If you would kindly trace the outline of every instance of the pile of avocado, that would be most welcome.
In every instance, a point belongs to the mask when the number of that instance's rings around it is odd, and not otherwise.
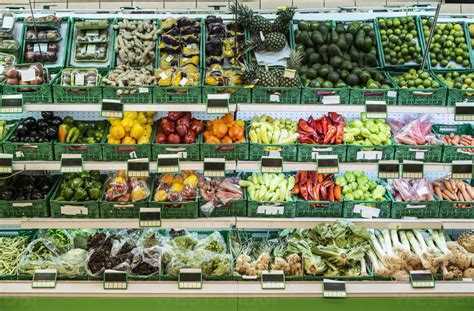
[[[341,88],[349,86],[355,88],[369,88],[378,89],[391,87],[391,81],[380,71],[373,67],[378,67],[376,41],[376,35],[372,25],[362,22],[339,22],[333,27],[330,21],[298,21],[298,28],[295,32],[296,49],[304,54],[303,65],[297,69],[304,85],[314,88]]]

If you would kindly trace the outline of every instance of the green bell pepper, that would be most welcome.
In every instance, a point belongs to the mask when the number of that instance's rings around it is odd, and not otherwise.
[[[88,193],[90,200],[95,200],[99,199],[101,190],[99,189],[101,188],[90,188],[88,191]]]
[[[73,188],[71,189],[76,190],[82,188],[84,185],[84,180],[82,178],[78,177],[77,177],[73,179],[69,182],[70,188]]]
[[[87,126],[85,123],[80,122],[76,122],[76,126],[82,136],[85,132],[86,132],[88,127]]]
[[[75,126],[74,125],[74,120],[71,116],[67,116],[63,118],[63,124],[69,125],[71,127]]]
[[[101,182],[102,179],[99,171],[95,170],[94,171],[90,171],[89,173],[90,177],[99,182]]]
[[[65,201],[70,201],[74,194],[74,190],[68,187],[64,187],[66,188],[63,188],[60,194],[60,196],[64,198]]]
[[[77,188],[75,191],[73,198],[73,201],[82,201],[88,198],[88,193],[82,188]]]

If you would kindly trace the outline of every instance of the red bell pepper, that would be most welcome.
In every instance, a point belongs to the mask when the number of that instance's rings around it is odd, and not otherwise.
[[[303,119],[300,119],[298,123],[298,128],[309,134],[316,135],[317,135],[316,131]]]
[[[325,136],[326,135],[328,131],[329,121],[328,123],[328,118],[325,114],[322,118],[321,125],[322,123],[322,132]]]

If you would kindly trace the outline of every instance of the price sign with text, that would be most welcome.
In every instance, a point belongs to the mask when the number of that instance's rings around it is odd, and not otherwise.
[[[452,161],[452,169],[451,178],[456,179],[473,179],[474,177],[474,161],[466,160],[465,161],[461,160],[459,161]]]
[[[282,157],[264,156],[262,156],[261,161],[261,172],[264,173],[278,173],[283,172],[283,161]]]
[[[413,288],[433,288],[435,287],[435,283],[433,275],[429,271],[421,270],[417,270],[413,271],[410,271],[410,282]]]
[[[103,288],[106,289],[115,289],[113,290],[127,289],[128,287],[128,275],[126,271],[106,270],[105,269],[103,283]]]
[[[122,118],[123,116],[123,105],[120,100],[107,99],[103,99],[102,102],[101,116],[105,118]]]
[[[208,94],[207,99],[207,105],[206,112],[209,114],[224,114],[229,112],[229,104],[230,94]]]
[[[178,288],[181,289],[201,289],[202,287],[202,270],[200,269],[180,269],[178,279]]]
[[[387,113],[388,115],[387,109],[387,105],[385,101],[366,101],[365,109],[366,111],[366,117],[370,119],[383,119],[387,118]]]
[[[262,289],[285,289],[285,276],[283,271],[281,270],[273,270],[271,271],[262,271],[261,278],[261,283]]]
[[[0,113],[23,113],[23,97],[22,93],[17,95],[2,95],[0,101]]]
[[[56,287],[57,275],[57,270],[55,269],[46,269],[42,270],[35,270],[33,275],[32,284],[32,288],[54,288]]]
[[[402,164],[402,178],[409,179],[419,179],[423,178],[424,174],[424,166],[423,162],[419,161],[412,161],[404,160]]]
[[[0,174],[8,174],[13,172],[13,155],[11,154],[0,154]]]
[[[455,121],[474,121],[474,102],[457,102],[455,106]]]
[[[225,158],[205,158],[203,164],[203,170],[204,176],[209,177],[224,177],[226,168]]]
[[[149,162],[148,158],[141,158],[139,159],[129,159],[127,162],[127,175],[130,177],[140,178],[141,177],[148,177],[149,175]]]
[[[62,154],[61,159],[61,164],[60,169],[61,173],[75,173],[82,172],[83,170],[83,159],[81,154]]]
[[[336,155],[318,155],[316,159],[317,165],[317,169],[318,173],[325,174],[335,174],[339,172],[339,165],[338,156]]]
[[[400,176],[400,162],[397,160],[382,160],[378,162],[378,177],[382,179],[398,179]]]
[[[139,226],[142,227],[161,227],[161,208],[156,208],[147,207],[143,208],[140,208],[139,215]]]
[[[328,298],[344,298],[347,296],[345,282],[341,281],[325,279],[323,281],[323,297]]]
[[[179,156],[176,154],[165,154],[161,155],[158,155],[157,162],[157,172],[160,173],[178,173],[180,170],[180,163]]]

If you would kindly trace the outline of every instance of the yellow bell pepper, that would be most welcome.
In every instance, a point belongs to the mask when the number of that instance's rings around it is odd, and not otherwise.
[[[235,123],[240,126],[243,127],[244,127],[245,124],[243,120],[236,120]]]
[[[137,141],[137,144],[148,144],[150,140],[150,137],[146,136],[144,136],[140,137]]]
[[[151,112],[146,112],[146,116],[152,118],[158,113],[155,111],[149,111]]]
[[[171,187],[171,191],[179,193],[183,191],[183,184],[177,183],[173,183],[173,185]]]
[[[153,122],[153,118],[147,118],[147,124],[151,126],[152,126],[154,121]]]
[[[138,113],[135,111],[128,111],[123,113],[124,118],[126,118],[134,120],[137,118]]]
[[[143,128],[145,132],[146,133],[147,133],[151,134],[152,132],[152,125],[146,124],[143,126]]]
[[[130,136],[135,139],[138,139],[143,135],[144,131],[143,127],[139,124],[134,124],[130,132]]]
[[[122,119],[121,124],[125,130],[126,132],[130,132],[132,127],[133,127],[134,123],[132,119],[127,118],[123,118],[125,119]]]
[[[132,137],[127,136],[123,138],[121,143],[124,144],[136,144],[135,138],[134,140]]]
[[[121,144],[121,140],[119,139],[113,138],[109,138],[107,141],[108,144]]]
[[[194,187],[196,187],[198,183],[198,179],[196,175],[193,174],[193,175],[188,176],[184,181],[184,185],[190,185]]]
[[[110,134],[112,138],[120,140],[121,139],[125,136],[125,131],[124,127],[120,124],[115,124],[117,125],[113,125],[110,129]]]
[[[165,190],[160,190],[156,192],[155,191],[154,200],[155,201],[166,201],[167,197],[167,194]]]
[[[147,123],[148,121],[147,116],[142,112],[141,111],[138,115],[136,120],[134,120],[138,122],[136,123],[143,125]]]

